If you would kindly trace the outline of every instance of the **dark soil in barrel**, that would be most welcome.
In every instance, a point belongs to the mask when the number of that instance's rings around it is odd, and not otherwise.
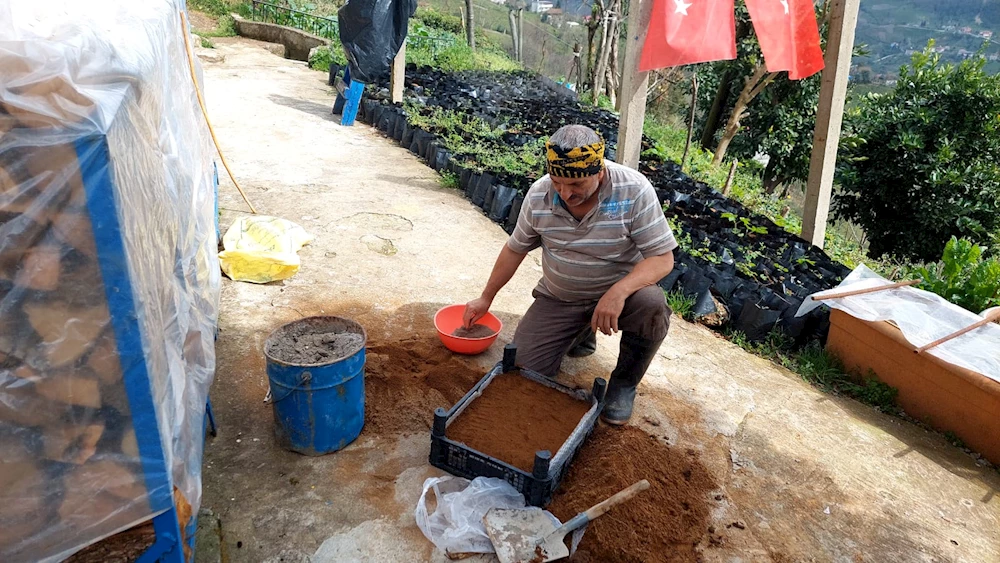
[[[299,330],[290,330],[270,343],[267,352],[271,357],[288,364],[307,365],[330,363],[356,353],[361,347],[364,339],[362,335],[354,332],[339,332],[333,331],[313,332],[311,327],[304,326]]]
[[[718,486],[692,449],[682,450],[666,446],[636,427],[613,428],[600,425],[583,447],[547,508],[563,522],[640,480],[647,479],[651,486],[632,500],[615,508],[589,525],[578,551],[571,560],[575,563],[692,563],[700,560],[696,546],[707,537],[711,542],[714,529],[710,530],[709,509],[710,495]]]
[[[472,328],[468,329],[463,326],[457,328],[450,334],[453,336],[465,338],[484,338],[489,337],[496,333],[493,329],[481,324],[474,324]]]
[[[576,399],[571,396],[513,373],[498,375],[475,400],[451,423],[446,432],[448,438],[465,444],[471,448],[528,472],[532,471],[536,451],[547,450],[554,456],[590,408],[590,404]]]

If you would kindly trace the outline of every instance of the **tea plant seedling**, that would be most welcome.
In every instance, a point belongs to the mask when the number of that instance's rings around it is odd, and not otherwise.
[[[460,189],[460,181],[458,176],[453,173],[449,172],[444,172],[441,174],[441,178],[440,182],[443,187],[447,189]]]
[[[695,303],[695,298],[692,296],[688,296],[677,290],[666,291],[665,294],[668,306],[677,314],[686,320],[692,320],[693,316],[693,310]]]

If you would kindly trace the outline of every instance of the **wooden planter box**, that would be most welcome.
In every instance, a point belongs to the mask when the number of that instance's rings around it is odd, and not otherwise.
[[[865,378],[871,369],[881,381],[899,390],[898,402],[907,414],[927,423],[939,431],[952,432],[971,448],[995,464],[1000,464],[1000,383],[975,372],[947,363],[927,353],[918,355],[914,353],[916,347],[907,342],[896,327],[885,321],[873,322],[863,321],[835,308],[831,315],[831,327],[826,349],[843,362],[848,371]]]

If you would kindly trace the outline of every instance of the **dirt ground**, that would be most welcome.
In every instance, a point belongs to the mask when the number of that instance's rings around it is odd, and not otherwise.
[[[225,62],[205,64],[207,101],[214,125],[235,173],[261,213],[296,221],[317,238],[300,251],[302,269],[291,280],[262,286],[224,280],[218,349],[218,374],[211,395],[220,434],[205,445],[203,505],[221,518],[221,550],[227,561],[446,561],[415,526],[413,512],[424,479],[443,474],[427,464],[432,408],[449,406],[496,361],[526,307],[541,270],[537,254],[530,257],[493,306],[505,326],[496,344],[480,357],[458,358],[446,351],[435,338],[431,315],[442,305],[467,301],[479,294],[506,235],[456,192],[441,188],[436,174],[404,150],[363,124],[343,128],[330,114],[333,98],[324,75],[238,39],[215,43]],[[675,319],[670,335],[640,388],[634,425],[662,447],[648,467],[665,486],[689,486],[675,472],[691,472],[705,485],[684,497],[692,528],[676,536],[697,561],[1000,562],[1000,477],[933,434],[860,404],[820,392],[787,371],[717,338],[707,329]],[[283,451],[275,445],[262,347],[269,332],[284,323],[318,313],[347,316],[362,324],[369,335],[366,383],[370,403],[361,437],[342,452],[314,458]],[[596,355],[567,363],[562,381],[587,388],[594,377],[608,375],[615,362],[616,339],[601,337]],[[220,165],[222,229],[246,210]],[[616,463],[601,454],[621,444],[611,428],[601,428],[600,443],[609,445],[573,471],[588,479],[588,469]],[[623,471],[642,467],[642,461],[622,454]],[[219,551],[202,549],[198,560],[219,560]],[[591,560],[628,561],[627,556],[604,553]],[[568,511],[589,499],[569,494]],[[594,541],[614,530],[593,530]],[[622,530],[642,540],[644,530]]]

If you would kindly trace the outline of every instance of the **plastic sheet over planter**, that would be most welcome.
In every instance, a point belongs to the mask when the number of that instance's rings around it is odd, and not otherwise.
[[[177,493],[197,512],[201,495],[201,468],[206,400],[215,369],[215,334],[221,272],[217,258],[212,151],[191,81],[178,12],[183,6],[172,1],[128,2],[14,2],[9,17],[0,17],[0,132],[0,352],[0,561],[57,561],[102,538],[173,509]]]
[[[911,287],[900,288],[822,301],[827,306],[839,309],[863,321],[890,321],[897,326],[906,340],[915,347],[923,346],[980,321],[982,317],[949,302],[936,294]],[[1000,325],[991,323],[923,352],[939,358],[943,361],[980,374],[1000,383]],[[838,288],[837,292],[883,286],[891,283],[862,264],[852,272]],[[806,314],[820,305],[820,302],[809,300],[801,308],[799,314]]]

